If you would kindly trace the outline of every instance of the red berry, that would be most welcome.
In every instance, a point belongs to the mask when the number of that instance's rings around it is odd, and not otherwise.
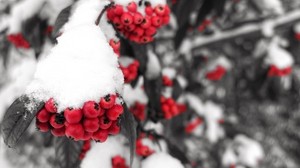
[[[164,113],[171,111],[170,110],[170,109],[169,105],[165,104],[163,104],[161,108]]]
[[[98,118],[94,118],[92,119],[84,119],[83,124],[84,130],[87,132],[92,132],[92,133],[97,131],[99,128],[99,120]]]
[[[83,138],[81,139],[86,141],[91,139],[93,134],[94,133],[89,132],[85,132]]]
[[[101,98],[100,102],[100,106],[105,109],[109,109],[115,104],[116,96],[114,95],[108,95],[103,98]]]
[[[64,116],[67,122],[71,124],[79,123],[81,120],[83,116],[83,113],[81,109],[77,109],[67,108],[64,112]]]
[[[65,132],[66,136],[77,141],[77,140],[81,140],[84,136],[84,132],[85,134],[83,126],[80,124],[70,124],[70,125],[66,127],[66,131]]]
[[[133,23],[133,18],[131,14],[127,12],[125,13],[123,13],[121,17],[121,23],[124,25],[129,25]]]
[[[91,147],[91,143],[88,139],[86,142],[85,140],[82,148],[82,151],[88,151]]]
[[[178,108],[176,104],[175,104],[171,106],[170,107],[170,111],[173,116],[174,114],[174,116],[179,114],[179,112]]]
[[[140,37],[141,36],[133,35],[134,34],[130,35],[129,39],[134,42],[139,43]],[[124,77],[125,75],[123,71]]]
[[[114,14],[119,15],[119,16],[123,14],[124,13],[123,6],[119,5],[115,5],[113,8]]]
[[[148,36],[144,36],[140,39],[140,43],[145,43],[143,44],[151,42],[154,40],[152,37]]]
[[[105,142],[107,140],[108,136],[108,131],[106,130],[100,130],[102,129],[98,130],[97,132],[93,133],[92,138],[97,142]]]
[[[115,156],[112,158],[112,167],[115,168],[128,168],[126,164],[126,160],[122,157],[119,155]]]
[[[163,25],[167,25],[168,24],[170,20],[170,16],[164,16],[162,19],[162,23]]]
[[[143,22],[143,18],[142,14],[141,14],[137,12],[138,13],[134,13],[133,18],[133,20],[134,24],[138,25],[142,23]]]
[[[125,26],[125,30],[129,32],[132,32],[135,28],[136,26],[134,24],[130,24],[130,25]]]
[[[127,6],[128,11],[129,11],[133,13],[135,13],[137,10],[137,4],[134,2],[130,2]]]
[[[165,11],[166,13],[165,9],[166,11],[165,6],[161,5],[157,5],[154,9],[154,11],[158,16],[162,16],[165,15]]]
[[[112,22],[113,22],[113,23],[116,27],[118,29],[122,29],[123,28],[123,24],[121,23],[121,19],[119,17],[115,17]]]
[[[107,16],[108,20],[113,20],[115,16],[114,10],[111,8],[110,7],[107,11]]]
[[[57,108],[53,98],[50,98],[47,102],[46,100],[45,106],[46,110],[51,113],[56,113],[57,112]]]
[[[109,134],[114,135],[115,135],[119,134],[120,130],[120,125],[119,127],[118,121],[113,121],[111,125],[108,130]]]
[[[43,108],[43,109],[38,112],[36,117],[38,118],[36,119],[40,120],[38,121],[44,123],[48,122],[51,116],[51,115],[47,110]]]
[[[101,116],[103,117],[100,117],[99,121],[100,125],[100,128],[103,129],[107,129],[111,126],[112,122],[112,121],[105,116]]]
[[[169,6],[167,5],[165,5],[165,11],[164,15],[167,16],[169,16],[170,12],[171,12]]]
[[[160,27],[162,24],[162,22],[161,17],[155,16],[153,17],[152,17],[151,21],[152,25],[156,27]]]
[[[56,129],[64,127],[64,116],[61,114],[55,114],[51,116],[50,121],[50,125],[54,128]]]
[[[141,24],[141,26],[143,29],[147,29],[151,26],[151,22],[149,18],[144,18]]]
[[[99,105],[99,104],[94,101],[89,101],[85,103],[84,102],[83,111],[84,117],[89,118],[95,118],[104,114],[104,112]]]
[[[63,128],[56,129],[52,129],[51,131],[52,135],[54,135],[56,137],[60,137],[65,135],[65,127],[61,127]]]
[[[36,121],[36,126],[39,131],[44,132],[48,132],[50,127],[48,123],[44,123],[40,122],[37,120]]]
[[[109,119],[114,121],[118,119],[118,118],[123,112],[123,106],[121,105],[115,104],[117,105],[115,105],[110,109],[106,112],[106,115]]]
[[[111,39],[109,43],[111,47],[115,50],[121,49],[120,48],[120,41],[116,41],[113,39]]]
[[[170,105],[176,104],[175,103],[174,99],[170,98],[167,98],[166,101],[167,104]]]
[[[139,27],[135,28],[135,30],[133,31],[133,35],[138,36],[142,36],[144,33],[145,32],[144,29],[143,29]],[[147,31],[148,31],[147,29],[146,33],[147,35]]]
[[[153,14],[153,8],[151,6],[147,6],[145,9],[145,13],[150,16]]]
[[[154,36],[156,33],[157,32],[157,28],[153,27],[155,26],[150,26],[147,30],[146,28],[145,34],[148,36]]]

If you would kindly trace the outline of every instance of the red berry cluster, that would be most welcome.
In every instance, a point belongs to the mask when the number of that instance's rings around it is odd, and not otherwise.
[[[192,133],[195,129],[197,127],[203,123],[203,122],[202,118],[198,117],[196,118],[190,122],[186,124],[185,128],[185,132],[188,134]]]
[[[131,113],[135,116],[134,117],[140,121],[144,121],[146,119],[145,108],[146,110],[146,105],[139,102],[134,102],[136,103],[132,106],[130,108]]]
[[[11,43],[15,45],[15,47],[19,48],[23,48],[28,49],[30,48],[30,46],[29,42],[25,40],[24,36],[20,33],[16,34],[11,34],[7,36],[7,40],[11,42]]]
[[[162,112],[163,112],[165,120],[166,119],[170,119],[180,114],[185,111],[186,111],[186,108],[184,104],[177,104],[175,100],[172,98],[167,98],[163,96],[161,96],[160,100]]]
[[[126,7],[117,4],[107,10],[107,17],[110,22],[126,37],[132,41],[139,43],[148,43],[153,41],[153,37],[156,33],[158,28],[169,23],[170,17],[170,8],[166,5],[159,5],[152,7],[150,2],[145,3],[146,7],[145,8],[145,12],[146,16],[144,16],[138,12],[138,5],[134,2],[130,2]]]
[[[275,65],[271,65],[268,72],[268,76],[271,77],[281,77],[286,76],[290,74],[291,74],[292,70],[292,68],[291,67],[287,67],[282,69],[280,69]]]
[[[206,74],[206,78],[212,81],[217,81],[221,79],[223,79],[221,78],[225,75],[226,71],[226,70],[223,66],[219,65],[218,65],[215,70],[211,71]]]
[[[120,56],[120,45],[121,47],[120,41],[117,41],[113,39],[112,38],[109,42],[109,44],[113,49],[114,52],[119,56]]]
[[[80,154],[79,157],[80,160],[83,160],[88,150],[89,151],[91,147],[91,143],[88,139],[86,142],[85,140]]]
[[[137,139],[136,142],[136,153],[138,156],[147,157],[154,153],[155,151],[148,146],[143,144],[142,140],[144,140],[142,139],[146,137],[141,137]]]
[[[173,81],[167,76],[163,75],[162,78],[163,85],[166,86],[170,87],[173,86]]]
[[[122,156],[118,155],[117,155],[113,157],[111,161],[112,161],[112,168],[128,168],[130,167],[126,165],[126,161]]]
[[[55,136],[66,136],[76,141],[81,140],[88,140],[92,139],[98,142],[105,142],[109,135],[115,135],[120,132],[120,128],[118,123],[119,117],[123,112],[123,106],[116,103],[117,95],[108,95],[103,98],[101,98],[100,102],[90,101],[85,102],[82,109],[67,108],[61,113],[57,113],[56,104],[52,98],[48,100],[45,104],[45,108],[37,113],[37,126],[40,131],[46,132],[51,128],[51,133]]]
[[[129,83],[136,79],[138,75],[139,62],[136,60],[134,61],[126,67],[125,67],[121,65],[120,64],[120,69],[122,70],[124,77],[124,79],[125,83]]]
[[[295,33],[295,35],[294,36],[297,41],[300,41],[300,33]]]
[[[199,33],[200,32],[202,32],[213,22],[211,20],[207,19],[205,19],[198,28]]]

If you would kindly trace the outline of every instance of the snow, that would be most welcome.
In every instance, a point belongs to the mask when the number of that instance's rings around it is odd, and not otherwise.
[[[143,82],[142,78],[139,78],[138,83],[134,89],[130,84],[125,84],[124,86],[123,97],[125,101],[128,106],[134,105],[134,103],[138,101],[139,102],[143,104],[147,104],[148,102],[148,98],[145,92],[142,88]]]
[[[265,21],[262,25],[262,32],[265,37],[271,37],[273,36],[275,32],[274,31],[274,22],[273,22],[269,20]]]
[[[284,13],[283,6],[280,0],[255,0],[255,1],[258,5],[260,7],[264,9],[269,10],[275,13],[276,14],[282,14]]]
[[[170,67],[165,67],[167,68],[163,68],[162,73],[163,75],[169,77],[170,79],[174,79],[176,76],[176,70],[175,69]]]
[[[299,22],[295,24],[294,29],[294,30],[296,33],[300,33],[300,22]]]
[[[107,94],[118,92],[122,94],[123,75],[118,66],[117,56],[107,42],[103,33],[94,23],[101,8],[101,3],[97,0],[83,0],[78,2],[78,4],[69,22],[65,25],[64,34],[57,39],[58,43],[51,51],[49,55],[38,63],[37,70],[35,74],[34,79],[27,89],[26,93],[41,101],[45,101],[52,97],[53,97],[58,104],[58,110],[61,111],[68,107],[79,108],[87,101],[91,100],[98,101]]]
[[[164,125],[163,127],[162,123],[155,123],[151,121],[149,121],[145,124],[144,129],[147,130],[155,130],[156,133],[160,135],[162,135],[164,131]]]
[[[155,153],[150,156],[143,161],[142,164],[142,168],[184,168],[184,167],[180,162],[179,160],[173,157],[166,153],[160,152],[162,153]]]
[[[20,32],[21,30],[22,21],[26,20],[26,19],[30,18],[40,11],[43,5],[45,4],[46,0],[23,0],[13,6],[11,13],[11,17],[9,22],[9,26],[8,33],[11,34]]]
[[[146,72],[146,77],[149,79],[153,79],[157,78],[160,74],[161,70],[161,66],[157,56],[153,51],[149,50],[148,53],[148,60]]]
[[[211,62],[208,67],[208,71],[211,71],[216,69],[218,67],[216,66],[221,66],[228,70],[231,69],[232,66],[230,60],[228,59],[224,56],[219,56],[219,57]]]
[[[280,47],[279,48],[278,42],[279,44],[279,38],[275,38],[271,43],[268,48],[268,52],[267,57],[265,61],[267,65],[276,65],[278,68],[283,69],[291,66],[295,63],[294,62],[292,55],[287,51]]]
[[[109,137],[107,141],[104,143],[93,143],[91,148],[87,153],[81,164],[81,168],[112,168],[111,162],[111,158],[117,155],[120,155],[126,159],[126,162],[128,166],[130,162],[128,148],[127,150],[124,144],[126,143],[125,137],[117,136],[115,137]],[[138,164],[137,159],[133,159],[136,161],[136,163],[132,166],[137,168],[139,166],[135,165]]]
[[[258,167],[259,161],[263,159],[264,155],[264,152],[262,146],[256,141],[244,135],[237,135],[234,139],[232,143],[228,145],[223,155],[222,160],[222,164],[225,166],[238,163],[248,167],[253,168]]]

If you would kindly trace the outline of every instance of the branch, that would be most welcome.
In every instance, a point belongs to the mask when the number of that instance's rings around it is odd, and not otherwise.
[[[292,26],[294,22],[299,21],[300,21],[300,11],[297,10],[286,14],[286,15],[276,18],[272,19],[268,19],[258,23],[255,23],[247,24],[231,30],[220,32],[215,32],[215,34],[208,36],[199,35],[194,38],[190,39],[185,39],[179,51],[179,52],[183,54],[192,51],[203,48],[203,47],[217,43],[222,43],[226,41],[232,40],[238,37],[245,36],[262,35],[262,31],[267,23],[268,25],[272,25],[275,30],[277,30],[285,28]]]

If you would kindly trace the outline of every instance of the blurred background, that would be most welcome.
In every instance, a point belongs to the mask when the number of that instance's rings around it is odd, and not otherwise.
[[[124,98],[138,122],[138,133],[145,133],[158,138],[157,142],[148,142],[148,146],[155,151],[164,150],[182,162],[186,167],[207,168],[300,168],[300,104],[300,0],[168,0],[172,12],[169,24],[159,29],[153,42],[143,46],[145,49],[143,54],[133,52],[139,47],[125,39],[121,39],[121,56],[127,56],[132,59],[137,59],[141,65],[136,78],[124,85]],[[0,120],[12,102],[21,95],[32,78],[38,61],[46,56],[55,43],[55,39],[51,35],[55,21],[60,11],[76,1],[70,0],[0,0]],[[53,167],[54,157],[54,149],[51,135],[37,132],[33,124],[23,137],[18,147],[12,150],[7,148],[1,139],[0,148],[0,168],[28,168]],[[170,95],[182,105],[184,113],[167,120],[156,115],[153,95],[155,88],[159,88],[161,93]],[[111,151],[114,147],[113,142],[118,143],[122,142],[122,137],[113,137],[110,143],[99,144],[93,152],[100,157],[102,151]],[[157,71],[161,73],[162,87],[157,80],[146,80],[145,76],[151,71]],[[12,33],[20,33],[21,44],[15,44],[7,37]],[[146,157],[137,155],[135,159],[135,167],[147,167],[142,165]],[[122,143],[120,148],[124,148],[123,155],[129,146]],[[90,156],[85,162],[92,162]],[[101,168],[112,167],[102,165]]]

